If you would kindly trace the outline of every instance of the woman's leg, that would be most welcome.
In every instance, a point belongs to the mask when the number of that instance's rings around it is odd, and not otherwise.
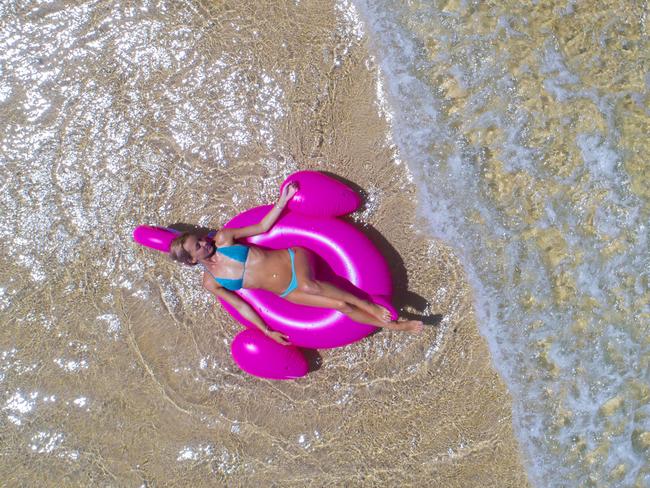
[[[360,309],[379,320],[385,322],[391,321],[391,315],[389,311],[382,306],[360,298],[330,283],[314,280],[311,265],[310,257],[307,250],[302,248],[295,248],[295,268],[299,286],[304,292],[343,301]]]
[[[391,321],[390,312],[381,306],[359,298],[354,295],[326,282],[313,280],[310,258],[307,250],[300,248],[295,248],[295,268],[298,284],[298,288],[290,293],[285,297],[292,302],[317,307],[334,309],[346,314],[354,321],[380,327],[386,327],[392,329],[418,331],[422,329],[422,321]]]
[[[361,323],[394,330],[418,332],[422,330],[423,326],[421,321],[410,321],[402,320],[385,322],[387,321],[380,320],[357,307],[344,301],[330,298],[325,296],[307,293],[297,288],[284,298],[294,303],[315,307],[333,309],[343,313],[355,321]]]
[[[360,298],[348,292],[343,290],[332,284],[324,281],[313,280],[310,284],[312,289],[312,293],[325,296],[331,298],[342,300],[360,309],[373,316],[380,321],[387,322],[391,321],[391,313],[383,306]]]

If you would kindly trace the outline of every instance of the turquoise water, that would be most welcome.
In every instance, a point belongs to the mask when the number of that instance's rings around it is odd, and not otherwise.
[[[535,486],[650,486],[650,376],[650,314],[648,224],[650,198],[647,165],[648,136],[650,125],[647,20],[647,4],[548,2],[516,2],[360,1],[356,3],[383,75],[382,91],[390,108],[394,140],[418,183],[420,212],[427,218],[432,233],[453,245],[461,255],[476,296],[476,308],[481,330],[489,344],[495,365],[507,383],[514,400],[514,423],[530,477]]]

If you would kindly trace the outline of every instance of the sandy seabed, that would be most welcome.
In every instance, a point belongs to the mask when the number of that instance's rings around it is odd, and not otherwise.
[[[528,486],[512,427],[510,395],[491,365],[489,351],[473,316],[472,294],[451,247],[419,231],[416,187],[391,140],[384,104],[378,96],[378,72],[366,39],[346,17],[346,3],[304,2],[289,6],[285,2],[201,4],[193,14],[206,36],[201,48],[217,57],[229,50],[250,53],[246,82],[255,86],[264,73],[274,73],[283,94],[282,113],[270,127],[272,142],[254,117],[242,122],[253,136],[242,148],[218,130],[210,136],[222,141],[227,165],[203,160],[180,145],[158,119],[140,118],[146,134],[127,143],[151,148],[160,165],[157,173],[126,167],[132,192],[116,211],[113,225],[100,230],[113,236],[98,247],[77,249],[77,259],[60,266],[52,259],[53,279],[41,288],[30,285],[29,269],[7,258],[3,264],[12,277],[13,302],[2,310],[1,349],[13,352],[13,366],[4,377],[4,393],[39,391],[37,415],[0,425],[4,447],[0,468],[6,486],[359,486],[503,487]],[[363,192],[366,205],[352,217],[382,250],[391,263],[396,287],[395,302],[405,315],[426,316],[426,332],[417,336],[383,331],[347,348],[321,351],[323,366],[302,380],[274,383],[247,376],[233,365],[227,347],[239,326],[200,292],[197,271],[183,270],[151,251],[134,247],[127,230],[137,223],[195,222],[214,225],[243,209],[271,201],[285,176],[299,169],[323,170],[345,179]],[[100,252],[113,256],[113,278],[96,263]],[[26,327],[29,315],[50,318],[51,327]],[[52,189],[62,207],[69,188]],[[122,274],[135,278],[127,285],[114,278]],[[97,323],[120,324],[100,330]],[[18,363],[41,366],[19,370]],[[119,80],[104,73],[108,85]],[[224,116],[217,110],[201,117]],[[100,178],[90,175],[91,188]]]

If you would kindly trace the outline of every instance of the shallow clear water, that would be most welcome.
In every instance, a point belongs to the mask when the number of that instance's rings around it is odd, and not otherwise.
[[[8,486],[249,486],[321,484],[331,486],[369,483],[385,486],[427,483],[448,488],[479,480],[488,486],[504,478],[519,487],[524,481],[510,424],[510,405],[472,320],[470,296],[458,262],[449,250],[412,230],[414,190],[405,166],[397,160],[384,121],[373,101],[377,75],[351,2],[320,2],[112,2],[0,1],[0,371],[0,435],[3,443],[0,476]],[[256,379],[239,371],[230,357],[229,344],[240,328],[201,288],[198,270],[182,269],[158,253],[135,245],[130,235],[135,225],[186,222],[215,227],[243,209],[273,201],[281,181],[298,168],[324,169],[354,181],[367,193],[367,204],[354,220],[382,244],[397,278],[398,295],[419,294],[418,312],[445,316],[418,337],[384,332],[348,347],[323,352],[323,368],[300,380],[280,383]]]
[[[538,486],[650,486],[650,415],[650,259],[648,233],[650,202],[650,174],[647,163],[650,127],[650,72],[646,2],[512,2],[432,1],[397,2],[386,0],[374,2],[356,1],[382,70],[395,141],[419,184],[419,206],[433,233],[458,248],[475,291],[480,327],[489,342],[495,365],[505,378],[514,400],[515,428],[524,449],[531,480]]]

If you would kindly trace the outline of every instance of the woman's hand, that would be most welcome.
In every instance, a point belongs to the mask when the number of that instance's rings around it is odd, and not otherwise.
[[[276,331],[269,330],[266,334],[269,337],[279,344],[286,346],[291,344],[288,339],[288,336]]]
[[[295,194],[299,190],[298,186],[296,182],[292,182],[287,185],[285,185],[281,193],[278,203],[279,206],[284,207],[287,203]]]

